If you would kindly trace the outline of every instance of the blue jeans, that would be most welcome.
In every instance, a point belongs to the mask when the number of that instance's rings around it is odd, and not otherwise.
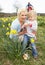
[[[32,44],[30,44],[32,48],[32,52],[33,56],[37,56],[38,55],[35,43],[32,41],[32,43],[30,40],[33,38],[31,37],[30,37],[25,34],[24,37],[24,39],[22,45],[22,49],[23,53],[25,53],[26,47],[29,41],[30,41],[31,43]]]

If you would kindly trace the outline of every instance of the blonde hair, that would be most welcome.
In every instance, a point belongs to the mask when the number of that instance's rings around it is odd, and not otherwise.
[[[27,13],[28,18],[32,16],[33,18],[34,16],[35,21],[37,19],[37,15],[36,11],[32,10],[31,11]]]
[[[18,9],[17,16],[19,17],[22,12],[26,12],[27,14],[27,10],[24,8],[20,8],[22,9]]]

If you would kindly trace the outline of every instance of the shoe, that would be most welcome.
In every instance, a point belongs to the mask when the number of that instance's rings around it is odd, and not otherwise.
[[[25,53],[23,56],[24,61],[25,60],[28,60],[29,58],[28,54]]]
[[[34,59],[37,60],[38,58],[38,56],[34,56]]]
[[[25,60],[29,60],[30,58],[29,54],[25,53],[23,56],[24,61]]]

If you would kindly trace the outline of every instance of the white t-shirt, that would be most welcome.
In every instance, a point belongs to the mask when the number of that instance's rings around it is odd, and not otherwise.
[[[28,24],[33,25],[31,27],[29,26],[26,27],[27,31],[27,33],[26,34],[31,37],[36,37],[35,34],[31,33],[34,31],[37,31],[37,21],[36,20],[32,21],[27,20],[25,23],[26,24]],[[24,26],[23,25],[23,27],[24,27]]]

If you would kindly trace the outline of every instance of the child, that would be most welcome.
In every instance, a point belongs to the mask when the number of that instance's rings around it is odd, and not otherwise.
[[[27,14],[28,18],[28,20],[26,21],[22,27],[22,28],[26,27],[27,31],[27,33],[25,33],[24,38],[23,45],[25,48],[23,49],[25,49],[28,42],[29,40],[31,42],[32,52],[33,55],[35,59],[36,59],[38,55],[37,52],[35,44],[36,35],[37,29],[37,15],[35,11],[34,10],[30,10],[32,11],[28,12],[28,16]],[[23,56],[24,58],[24,55]]]

